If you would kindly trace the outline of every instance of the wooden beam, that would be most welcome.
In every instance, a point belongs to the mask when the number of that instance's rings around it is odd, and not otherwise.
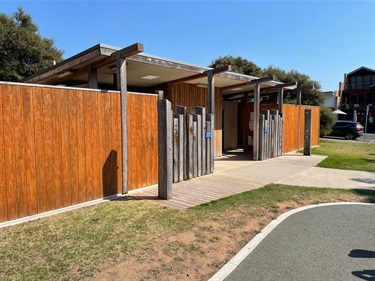
[[[70,69],[74,69],[78,65],[95,58],[100,55],[100,50],[99,45],[97,45],[87,50],[59,63],[44,71],[36,74],[30,77],[25,79],[24,82],[33,83],[42,83],[46,79],[64,72]]]
[[[171,81],[168,83],[174,84],[178,84],[198,79],[205,77],[206,75],[202,73],[197,74],[193,75],[186,77],[185,77]]]
[[[242,83],[229,86],[219,88],[221,89],[221,91],[229,90],[235,88],[237,88],[250,85],[250,82],[244,82]]]
[[[269,82],[274,80],[274,76],[269,76],[271,77],[267,77],[255,79],[250,81],[249,84],[257,84]]]
[[[283,98],[284,88],[292,86],[296,86],[297,84],[297,82],[295,81],[291,81],[286,83],[275,85],[276,88],[278,88],[278,93],[277,97],[278,109],[280,115],[282,115],[283,111]]]
[[[204,71],[204,72],[193,75],[186,77],[185,77],[171,81],[168,82],[172,84],[177,84],[202,78],[208,76],[208,73],[212,73],[212,75],[213,75],[231,70],[231,66],[229,65],[227,66],[226,66],[209,70]]]
[[[297,84],[297,82],[295,81],[290,81],[292,82],[287,82],[282,84],[278,84],[274,86],[278,88],[283,88],[291,86],[296,86]]]
[[[137,54],[144,51],[144,47],[143,44],[139,43],[135,43],[135,44],[129,46],[122,49],[111,54],[112,57],[117,57],[126,58]]]
[[[231,66],[229,65],[225,66],[217,68],[216,68],[202,72],[205,74],[212,73],[214,75],[219,73],[228,72],[226,71],[231,71]]]

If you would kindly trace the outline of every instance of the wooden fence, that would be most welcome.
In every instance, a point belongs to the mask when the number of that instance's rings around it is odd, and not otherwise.
[[[173,115],[173,182],[179,182],[208,174],[213,173],[213,168],[212,155],[213,151],[211,139],[213,130],[211,123],[213,116],[212,114],[206,114],[206,107],[195,107],[195,114],[188,114],[186,108],[182,106],[177,106],[176,108],[177,113]]]
[[[282,147],[283,125],[283,118],[279,114],[278,110],[271,110],[263,109],[259,119],[259,154],[258,159],[263,160],[278,157],[282,155]]]
[[[303,149],[304,141],[304,115],[305,109],[310,108],[312,109],[312,125],[311,146],[319,146],[320,117],[320,111],[319,107],[315,106],[310,106],[304,105],[300,106],[285,104],[283,106],[284,129],[283,146],[283,152],[285,153],[298,150],[299,149]],[[299,148],[298,145],[298,131],[299,133]],[[298,123],[300,128],[298,130]],[[298,120],[300,117],[300,123]]]
[[[320,111],[319,107],[315,106],[310,106],[304,105],[300,106],[289,104],[283,104],[283,112],[282,116],[283,120],[283,138],[282,142],[283,148],[283,153],[285,153],[298,150],[298,131],[300,136],[300,144],[299,149],[303,149],[304,131],[304,112],[306,108],[312,108],[312,131],[311,146],[315,146],[319,145],[320,117]],[[245,146],[245,150],[252,150],[252,146],[248,145],[248,136],[252,137],[253,133],[250,129],[248,125],[250,121],[250,116],[254,109],[252,104],[246,107],[245,130],[245,135],[244,140]],[[277,110],[277,105],[275,104],[261,104],[261,110]]]
[[[122,187],[120,96],[119,92],[73,89],[9,83],[0,83],[0,222],[6,221],[68,206],[115,194],[121,193]],[[157,115],[157,96],[128,94],[128,116],[129,190],[157,183]]]

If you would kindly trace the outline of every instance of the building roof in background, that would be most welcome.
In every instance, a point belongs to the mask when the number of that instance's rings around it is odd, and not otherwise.
[[[97,69],[97,75],[98,83],[102,85],[113,85],[113,77],[116,72],[115,58],[110,55],[120,50],[120,48],[104,44],[98,44],[38,73],[25,79],[23,82],[53,85],[63,84],[68,86],[83,87],[87,87],[88,79],[88,68],[92,67]],[[127,85],[139,88],[151,87],[195,75],[211,69],[211,68],[177,61],[148,54],[142,53],[127,58]],[[248,91],[252,91],[254,87],[250,82],[258,77],[231,72],[225,72],[215,75],[215,87],[222,88],[222,94],[232,94]],[[283,83],[275,81],[272,81],[261,85],[261,90],[262,94],[277,91],[273,86]],[[200,77],[184,82],[186,83],[202,85],[207,84],[207,77]]]

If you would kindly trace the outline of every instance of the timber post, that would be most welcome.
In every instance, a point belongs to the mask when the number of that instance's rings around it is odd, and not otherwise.
[[[126,58],[144,51],[143,44],[136,43],[111,54],[116,60],[116,84],[117,88],[120,92],[121,106],[121,118],[122,154],[122,193],[124,194],[128,193],[128,150],[127,143],[128,145],[127,111],[127,79],[126,62]]]
[[[173,116],[171,108],[171,103],[167,100],[163,98],[163,91],[156,91],[159,97],[158,104],[158,197],[161,199],[171,199],[172,195],[173,167],[173,135],[172,128]]]
[[[274,80],[273,76],[269,77],[268,77],[256,79],[251,81],[252,84],[254,84],[254,112],[253,143],[253,160],[256,160],[255,161],[259,160],[259,131],[260,101],[260,87],[261,83],[265,83]]]
[[[214,156],[215,152],[214,143],[214,137],[215,131],[214,133],[215,124],[214,126],[215,112],[215,95],[214,76],[219,73],[226,72],[231,70],[231,66],[229,65],[227,66],[221,67],[209,70],[203,73],[203,74],[207,75],[208,81],[208,102],[207,115],[212,114],[210,122],[211,127],[210,140],[211,144],[210,163],[210,172],[213,173],[214,169]],[[207,126],[206,129],[208,130]]]
[[[297,151],[301,150],[300,149],[300,136],[301,116],[301,105],[302,105],[301,101],[301,97],[302,91],[307,90],[313,90],[314,88],[314,86],[303,86],[305,87],[300,87],[295,89],[295,90],[297,93],[297,97],[298,115],[298,132],[297,147]]]

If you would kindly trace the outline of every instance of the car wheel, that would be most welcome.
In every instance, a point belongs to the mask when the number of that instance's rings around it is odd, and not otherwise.
[[[354,139],[354,135],[350,133],[348,133],[345,135],[345,139],[349,140],[353,140]]]

